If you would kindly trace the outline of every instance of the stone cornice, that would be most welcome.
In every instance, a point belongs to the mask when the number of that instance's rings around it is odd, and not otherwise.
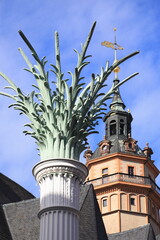
[[[117,212],[124,213],[132,215],[138,215],[145,216],[149,216],[149,214],[140,212],[130,211],[119,209],[116,210],[108,212],[102,214],[102,216],[109,215]]]
[[[135,186],[122,183],[118,182],[120,183],[115,183],[109,186],[105,186],[100,188],[95,188],[95,191],[97,195],[119,191],[129,192],[136,193],[140,194],[141,193],[146,195],[150,190],[151,192],[151,187],[149,186],[142,185],[144,186],[135,185]]]

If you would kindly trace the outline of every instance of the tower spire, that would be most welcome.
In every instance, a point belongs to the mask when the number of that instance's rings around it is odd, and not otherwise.
[[[114,37],[114,63],[117,62],[117,50],[123,50],[124,48],[117,44],[117,40],[116,33],[117,29],[115,28],[114,28],[114,34],[115,32]],[[115,74],[115,79],[118,79],[118,72],[120,72],[120,68],[118,65],[113,71]]]
[[[116,91],[113,96],[112,103],[110,104],[110,108],[111,110],[115,110],[124,111],[125,109],[125,104],[124,104],[120,94],[119,88],[117,88]],[[116,34],[117,28],[112,29],[114,30],[114,43],[113,43],[106,41],[102,42],[101,45],[112,48],[114,51],[114,63],[117,62],[117,50],[121,50],[125,49],[121,46],[117,44],[117,38]],[[120,72],[120,68],[118,65],[113,71],[115,75],[114,78],[113,83],[114,81],[114,86],[116,86],[119,82],[118,73]]]
[[[106,135],[108,140],[115,141],[117,141],[128,138],[128,133],[131,133],[131,124],[132,118],[131,114],[125,111],[125,107],[126,107],[121,97],[120,90],[119,92],[119,87],[117,87],[113,95],[112,101],[110,105],[110,109],[109,113],[105,116],[104,120],[106,123]],[[102,42],[101,45],[104,46],[112,48],[114,51],[114,62],[115,64],[118,60],[117,55],[117,50],[121,50],[125,49],[121,46],[117,44],[117,38],[116,33],[117,29],[115,27],[114,30],[114,43],[106,41]],[[113,70],[114,74],[114,78],[113,83],[115,87],[119,82],[118,74],[120,71],[120,67],[118,66]],[[116,143],[118,144],[117,147],[120,143]]]

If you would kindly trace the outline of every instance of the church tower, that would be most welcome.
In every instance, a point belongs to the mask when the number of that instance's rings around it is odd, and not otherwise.
[[[105,137],[98,145],[98,147],[94,153],[89,149],[85,152],[86,164],[89,170],[88,181],[92,183],[94,187],[107,233],[110,234],[128,230],[151,223],[156,235],[160,233],[160,189],[155,182],[158,175],[159,171],[151,158],[152,150],[147,143],[146,146],[142,151],[137,144],[138,141],[131,137],[131,123],[133,119],[131,113],[125,110],[125,105],[121,97],[119,89],[117,89],[110,105],[110,110],[104,118],[106,133]],[[118,73],[120,69],[118,66],[114,71],[115,75],[114,81],[114,85],[119,84]],[[116,53],[117,46],[118,46],[115,39],[114,47]]]

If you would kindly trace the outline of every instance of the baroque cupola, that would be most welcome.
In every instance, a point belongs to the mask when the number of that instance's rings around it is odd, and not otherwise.
[[[126,106],[125,105],[122,99],[119,88],[118,86],[115,91],[113,96],[112,101],[109,107],[110,107],[110,111],[108,112],[104,118],[104,120],[106,127],[106,138],[111,141],[116,140],[123,140],[127,138],[128,134],[132,135],[131,134],[131,123],[133,119],[132,116],[129,111],[125,111]],[[120,67],[118,66],[113,70],[114,74],[114,78],[113,83],[114,86],[118,85],[120,81],[118,75],[118,74],[120,71]],[[115,58],[114,62],[118,61],[117,60],[117,56],[116,51],[119,49],[124,49],[118,45],[117,46],[116,37],[115,35],[114,59]]]
[[[105,128],[105,138],[99,142],[96,150],[92,153],[90,149],[85,152],[86,164],[89,170],[89,174],[87,178],[87,182],[91,182],[93,185],[106,229],[109,234],[118,233],[151,223],[155,234],[160,234],[160,200],[160,189],[156,183],[156,178],[159,173],[159,171],[150,156],[154,153],[147,143],[145,148],[141,150],[137,143],[138,141],[132,137],[131,130],[131,123],[133,119],[130,111],[125,111],[125,105],[122,99],[119,88],[119,81],[118,74],[121,68],[117,67],[114,70],[114,76],[113,85],[115,89],[109,108],[111,108],[104,118]],[[115,62],[116,60],[116,50],[123,48],[116,44],[116,38],[115,43],[105,42],[115,50]]]
[[[121,97],[119,89],[119,87],[114,94],[112,101],[110,105],[110,111],[108,112],[104,118],[104,120],[106,127],[106,135],[107,139],[112,141],[115,140],[123,140],[127,138],[128,134],[131,134],[131,125],[132,119],[133,119],[131,114],[129,111],[125,111],[125,105]],[[118,78],[114,80],[114,85],[116,86],[119,82]]]
[[[134,154],[143,155],[144,155],[144,153],[139,147],[137,144],[138,141],[132,138],[131,135],[131,123],[133,119],[132,115],[128,109],[126,112],[126,107],[121,96],[119,87],[117,87],[112,97],[112,100],[109,106],[110,110],[104,117],[103,120],[105,123],[105,140],[109,142],[107,149],[107,150],[104,151],[101,146],[101,142],[105,141],[103,140],[98,144],[99,146],[96,150],[92,155],[91,158],[100,157],[98,156],[119,152],[129,152]],[[117,50],[124,50],[122,49],[124,48],[117,44],[116,38],[116,34],[115,36],[115,40],[113,44],[109,42],[108,46],[114,49],[114,63],[117,62]],[[118,65],[113,71],[114,75],[113,86],[115,87],[119,84],[120,80],[118,75],[120,71],[120,67]],[[114,28],[115,33],[116,32],[116,28]]]

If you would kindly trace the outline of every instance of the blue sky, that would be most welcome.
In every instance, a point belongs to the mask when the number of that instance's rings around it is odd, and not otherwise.
[[[54,31],[57,30],[60,35],[60,45],[61,49],[63,70],[67,75],[67,70],[72,70],[76,63],[76,55],[72,49],[80,49],[80,45],[85,39],[93,22],[97,20],[97,24],[94,34],[88,53],[92,55],[91,63],[84,73],[87,77],[85,81],[87,82],[91,73],[99,73],[100,67],[105,65],[106,59],[113,63],[113,51],[101,46],[101,42],[105,40],[113,42],[113,28],[117,26],[117,40],[120,45],[124,47],[123,51],[118,52],[118,59],[136,50],[140,50],[140,54],[121,65],[121,71],[118,78],[122,79],[133,73],[138,71],[140,74],[121,87],[121,94],[127,109],[130,109],[134,119],[132,125],[132,137],[136,139],[142,149],[148,141],[154,152],[153,158],[155,161],[156,166],[160,168],[160,97],[160,81],[159,77],[160,55],[159,47],[160,31],[159,32],[160,18],[159,14],[160,8],[160,4],[158,0],[136,0],[132,1],[126,0],[101,0],[97,1],[85,0],[78,1],[74,0],[32,0],[34,1],[20,0],[9,1],[1,0],[0,3],[0,71],[6,74],[27,93],[30,92],[34,79],[26,72],[22,69],[26,66],[17,48],[21,47],[26,51],[28,55],[30,54],[23,41],[18,34],[19,28],[23,31],[42,58],[45,54],[50,63],[54,63]],[[1,155],[0,166],[0,171],[8,176],[38,196],[38,187],[32,175],[32,167],[39,161],[34,140],[22,133],[24,129],[23,124],[27,123],[28,119],[24,116],[20,116],[14,109],[8,109],[8,106],[12,101],[0,95],[0,151]],[[99,135],[95,135],[90,138],[91,149],[94,150],[99,142],[104,137],[104,125],[102,121],[97,129],[100,131]],[[0,82],[0,92],[6,84],[1,77]],[[108,80],[108,85],[112,84],[113,74]],[[158,182],[160,186],[159,178]]]

